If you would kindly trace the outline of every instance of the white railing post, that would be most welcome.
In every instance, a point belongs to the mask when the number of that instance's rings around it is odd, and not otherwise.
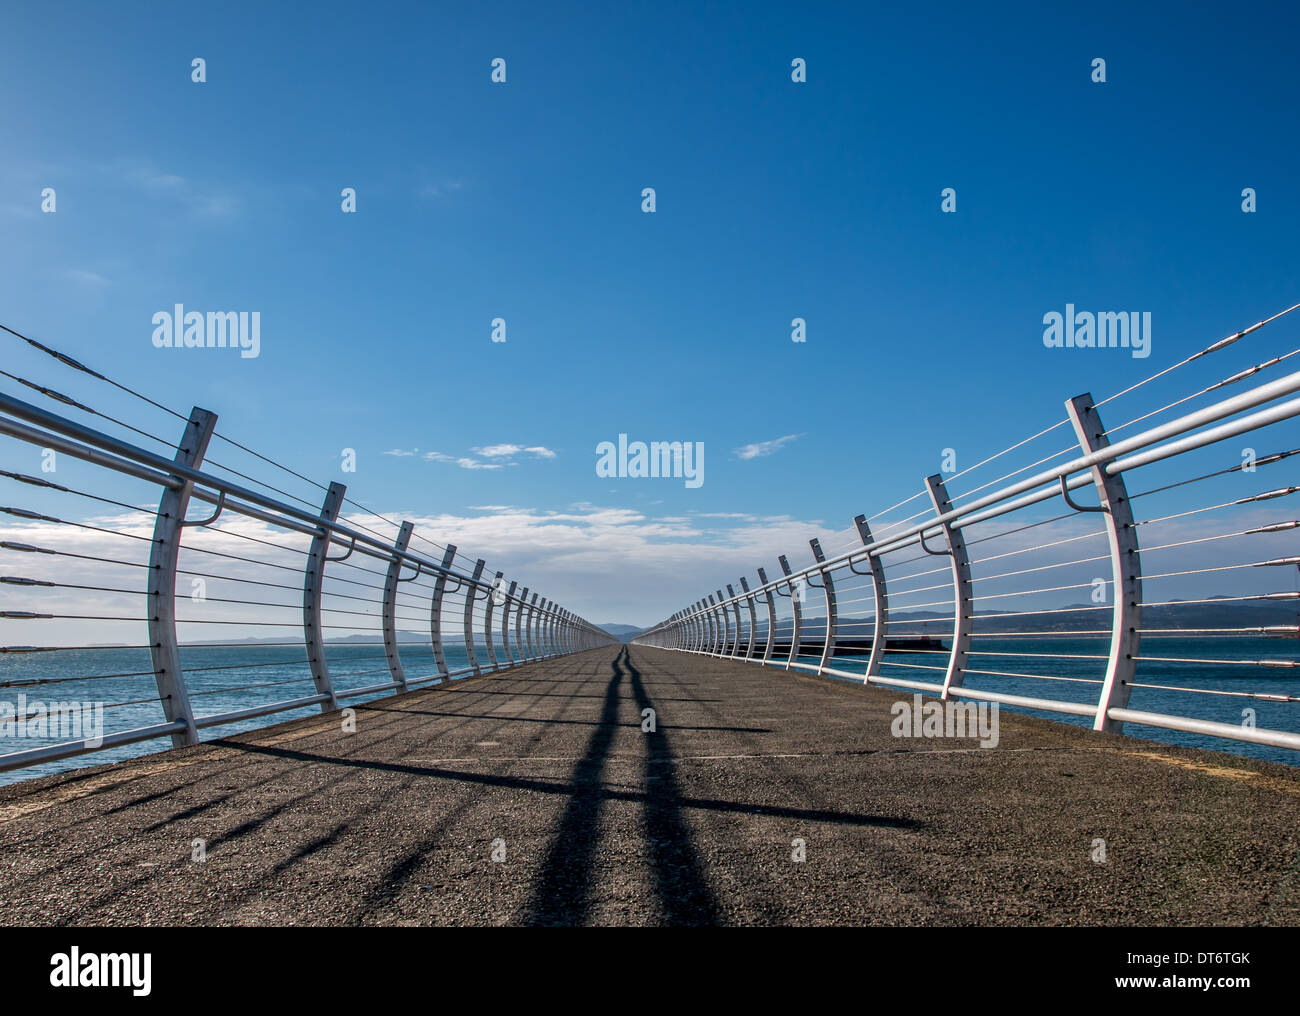
[[[763,656],[761,661],[761,665],[767,665],[771,658],[773,650],[776,628],[776,615],[775,598],[772,590],[768,585],[765,569],[760,567],[757,572],[760,583],[766,590],[766,599],[768,611],[768,623],[767,634]]]
[[[754,598],[750,593],[749,586],[746,577],[740,577],[740,583],[743,591],[746,595],[745,600],[750,619],[749,634],[744,660],[748,661],[752,658],[756,634],[756,616]]]
[[[874,610],[872,644],[864,681],[869,682],[871,677],[879,676],[884,654],[887,650],[889,618],[889,607],[885,571],[883,561],[868,554],[865,559],[873,584]],[[854,520],[862,546],[869,546],[873,539],[865,516],[858,515]]]
[[[836,599],[833,580],[829,569],[823,568],[820,572],[825,599],[826,613],[826,631],[822,657],[818,670],[819,674],[826,668],[834,655],[838,620]],[[826,558],[819,540],[815,538],[809,541],[815,561],[819,563],[825,562]]]
[[[477,559],[475,565],[471,579],[466,583],[463,622],[464,647],[473,675],[478,676],[482,673],[478,661],[473,639],[473,610],[478,598],[479,582],[485,567],[484,559]]]
[[[489,663],[492,673],[500,670],[493,642],[493,614],[500,588],[503,572],[499,571],[494,576],[492,584],[485,597],[486,602],[484,619],[485,643]]]
[[[414,523],[402,521],[394,547],[395,552],[387,570],[382,603],[382,627],[388,668],[391,676],[399,691],[405,691],[407,686],[404,670],[400,658],[395,622],[396,598],[401,580],[400,574],[403,568],[402,554],[407,550]]]
[[[510,582],[510,589],[506,590],[506,604],[503,605],[500,617],[500,643],[506,652],[506,668],[511,668],[515,663],[515,655],[510,650],[510,605],[515,602],[515,590],[520,582]]]
[[[785,669],[789,670],[800,654],[801,645],[802,609],[801,590],[796,588],[794,583],[786,583],[790,591],[788,595],[791,600],[792,610],[792,626],[791,645]],[[785,555],[780,555],[778,561],[784,575],[788,577],[792,574],[792,570]]]
[[[457,549],[455,545],[447,545],[441,564],[441,568],[435,580],[434,591],[431,599],[430,620],[432,651],[441,681],[449,681],[449,671],[446,660],[441,631],[441,622],[442,606],[449,574]],[[458,578],[456,589],[461,588],[461,582]]]
[[[184,521],[194,484],[177,476],[178,486],[163,489],[156,518],[150,555],[147,591],[147,627],[156,684],[164,715],[168,721],[185,723],[185,730],[171,734],[174,747],[198,743],[198,733],[181,665],[176,628],[175,579]],[[194,407],[187,422],[174,459],[179,466],[199,468],[214,430],[217,417],[213,412]]]
[[[533,635],[533,624],[538,596],[535,591],[531,596],[527,609],[527,621],[521,621],[526,648],[527,658],[530,662],[537,658]]]
[[[740,637],[742,626],[739,602],[736,598],[734,588],[730,583],[726,586],[728,598],[730,600],[735,620],[735,632],[726,655],[731,658],[738,658]]]
[[[332,538],[331,526],[336,521],[346,490],[344,485],[332,481],[323,501],[318,529],[312,540],[304,573],[304,627],[306,651],[313,680],[318,694],[328,696],[327,701],[321,703],[322,712],[338,710],[338,703],[334,691],[326,657],[325,640],[321,608],[325,567]],[[351,548],[337,560],[343,560],[353,552]]]
[[[917,535],[922,549],[935,556],[949,556],[954,600],[954,610],[952,644],[941,696],[945,700],[949,698],[951,689],[961,687],[965,670],[973,618],[973,602],[969,561],[962,532],[945,522],[939,524],[947,545],[946,551],[933,551],[926,545],[924,530]],[[940,473],[926,478],[926,486],[936,514],[941,516],[951,510],[952,506]]]
[[[1098,509],[1086,509],[1104,514],[1112,571],[1112,633],[1107,665],[1094,722],[1094,730],[1119,733],[1123,723],[1109,718],[1109,709],[1127,707],[1140,646],[1142,587],[1140,555],[1136,527],[1122,474],[1109,475],[1102,464],[1090,469],[1101,502]],[[1066,409],[1084,454],[1107,446],[1109,441],[1089,393],[1069,399]],[[1062,489],[1070,506],[1081,511],[1081,506],[1072,503],[1063,481]]]

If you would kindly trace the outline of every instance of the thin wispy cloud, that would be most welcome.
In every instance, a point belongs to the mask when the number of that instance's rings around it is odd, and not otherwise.
[[[530,456],[536,459],[555,459],[558,453],[543,446],[528,446],[512,443],[503,443],[471,448],[471,455],[457,455],[434,451],[419,452],[419,450],[392,449],[382,454],[399,457],[412,457],[418,455],[424,461],[454,464],[460,468],[470,470],[497,470],[518,465],[517,456]]]
[[[161,199],[168,199],[178,202],[194,216],[210,219],[225,219],[235,216],[241,208],[241,201],[236,194],[215,190],[179,174],[165,171],[148,162],[133,160],[118,160],[103,168],[110,174],[126,185],[150,193]]]
[[[83,269],[71,269],[66,274],[67,278],[74,282],[87,287],[96,288],[107,286],[111,284],[107,278],[96,272]]]
[[[476,447],[471,450],[480,457],[491,458],[513,457],[522,454],[529,454],[539,458],[553,459],[557,454],[552,450],[543,446],[524,446],[508,443],[503,443],[482,447]]]
[[[420,198],[433,199],[447,196],[463,188],[462,181],[427,182],[418,188],[417,193]]]
[[[735,457],[742,460],[748,460],[768,456],[775,453],[787,444],[792,442],[803,436],[802,434],[791,434],[772,440],[754,443],[743,446],[734,450]]]
[[[487,462],[467,456],[456,456],[434,451],[428,451],[419,456],[425,461],[434,461],[454,464],[463,469],[472,470],[496,470],[515,463],[503,463]]]

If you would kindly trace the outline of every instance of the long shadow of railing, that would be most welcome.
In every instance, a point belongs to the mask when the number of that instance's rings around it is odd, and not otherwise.
[[[606,799],[603,786],[604,770],[618,725],[619,690],[624,675],[615,661],[612,675],[607,685],[599,724],[589,739],[583,756],[576,765],[571,779],[572,793],[557,832],[553,837],[525,913],[524,924],[582,924],[590,910],[590,885],[601,816]]]
[[[682,796],[678,785],[676,761],[670,748],[668,734],[657,727],[647,735],[648,752],[645,765],[646,799],[644,829],[651,851],[651,861],[665,922],[676,925],[711,925],[719,922],[716,900],[706,881],[690,830],[684,819]],[[625,647],[613,665],[625,668],[630,677],[632,690],[640,710],[653,709],[653,704],[645,689],[640,673],[631,662],[629,650]]]

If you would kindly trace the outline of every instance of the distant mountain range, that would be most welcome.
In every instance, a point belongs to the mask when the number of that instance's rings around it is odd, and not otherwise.
[[[1290,602],[1269,601],[1186,603],[1147,607],[1142,609],[1142,629],[1175,628],[1192,629],[1296,626],[1300,616],[1300,600]],[[1103,610],[1080,604],[1071,604],[1047,614],[1017,614],[1001,611],[975,611],[975,629],[984,632],[1060,632],[1109,628],[1111,615],[1110,606]],[[921,622],[921,629],[930,627],[937,636],[952,624],[940,611],[891,611],[891,626]],[[839,618],[840,625],[859,623],[871,624],[870,618]]]
[[[645,629],[637,626],[622,624],[598,624],[597,627],[601,628],[610,634],[625,641],[638,634]]]
[[[1142,628],[1180,628],[1184,629],[1294,627],[1300,622],[1300,600],[1289,602],[1274,601],[1183,603],[1143,608]],[[984,632],[1059,632],[1106,629],[1110,622],[1109,610],[1088,609],[1088,605],[1072,603],[1058,613],[1022,615],[999,611],[976,612],[976,630]],[[891,629],[907,626],[907,633],[942,637],[952,624],[941,611],[891,611]],[[285,644],[302,645],[298,642],[281,638],[226,638],[212,642],[200,641],[180,643],[187,646],[236,643],[250,645]],[[330,645],[381,644],[383,640],[379,635],[355,634],[326,640]],[[626,641],[643,631],[641,627],[624,624],[603,624],[599,626],[612,635]],[[839,619],[841,629],[855,626],[858,634],[870,634],[871,618],[844,616]],[[404,644],[428,644],[429,638],[416,633],[398,633],[398,642]],[[824,628],[824,623],[811,606],[805,619],[805,629]],[[463,639],[450,634],[443,639],[446,645],[462,645]],[[778,631],[789,631],[790,621],[788,617],[778,622]],[[765,619],[759,613],[760,628],[765,628]],[[483,645],[480,637],[475,644]]]

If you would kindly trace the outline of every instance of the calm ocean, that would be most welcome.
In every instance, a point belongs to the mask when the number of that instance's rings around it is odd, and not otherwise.
[[[103,702],[105,734],[163,721],[147,652],[141,650],[93,649],[51,653],[0,656],[0,682],[55,679],[57,683],[0,688],[0,702],[16,703],[21,692],[30,702]],[[195,714],[207,715],[314,694],[301,645],[233,647],[188,647],[181,651]],[[974,648],[982,652],[1061,653],[1067,658],[972,657],[971,668],[1097,679],[1103,661],[1067,657],[1105,653],[1105,638],[979,639]],[[1300,732],[1300,703],[1271,702],[1237,697],[1134,688],[1129,707],[1241,724],[1244,709],[1254,709],[1257,727]],[[1300,693],[1300,682],[1286,670],[1206,664],[1143,662],[1137,681],[1222,692]],[[1242,638],[1149,638],[1143,645],[1142,656],[1192,657],[1215,660],[1298,659],[1300,640]],[[327,650],[332,679],[338,691],[381,683],[387,674],[382,645],[330,645]],[[1128,724],[1126,734],[1163,743],[1207,748],[1293,765],[1300,764],[1300,752]],[[1095,702],[1099,685],[967,674],[968,687],[1081,702]],[[166,740],[155,740],[0,774],[0,784],[156,752],[168,746]],[[320,712],[314,706],[201,731],[205,741]],[[428,646],[412,645],[400,650],[408,680],[415,681],[437,673]],[[18,751],[67,738],[0,737],[0,752]],[[888,666],[885,675],[934,681],[936,672]],[[946,655],[891,654],[887,660],[938,664]],[[463,648],[453,645],[446,650],[450,670],[468,665]],[[1060,722],[1087,725],[1084,718],[1016,709]],[[837,658],[837,668],[859,671],[866,664],[861,658]],[[347,700],[348,705],[380,697],[384,693]],[[480,646],[479,664],[487,662]]]

